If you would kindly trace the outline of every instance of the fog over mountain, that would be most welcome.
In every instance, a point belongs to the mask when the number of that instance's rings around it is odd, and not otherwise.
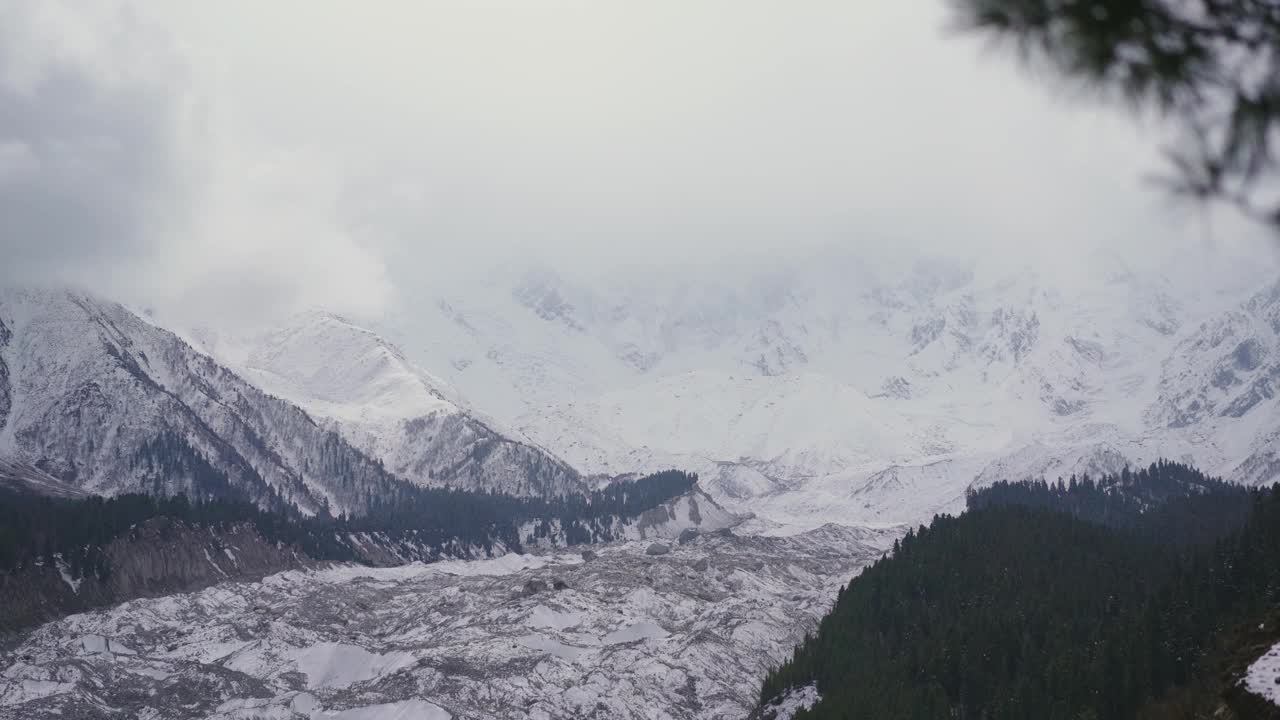
[[[889,250],[911,254],[1018,255],[1050,271],[1083,248],[1107,247],[1142,261],[1150,254],[1175,257],[1209,240],[1218,253],[1270,256],[1264,242],[1229,215],[1209,218],[1176,209],[1139,179],[1161,168],[1150,140],[1162,133],[1154,120],[1129,123],[1066,89],[1048,95],[980,45],[951,35],[943,5],[812,3],[801,12],[778,3],[615,3],[393,2],[371,9],[286,1],[266,10],[248,2],[180,9],[170,3],[122,0],[93,4],[5,0],[0,54],[0,174],[6,278],[69,282],[201,320],[238,325],[316,305],[347,313],[379,315],[425,282],[470,268],[483,275],[494,258],[533,257],[566,272],[640,263],[659,268],[691,262],[768,264],[801,248],[839,246],[872,258]]]

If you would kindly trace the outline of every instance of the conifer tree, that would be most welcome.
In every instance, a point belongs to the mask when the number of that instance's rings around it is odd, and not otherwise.
[[[1151,111],[1172,122],[1176,139],[1165,149],[1173,171],[1162,181],[1175,193],[1202,201],[1225,200],[1280,234],[1280,196],[1275,185],[1278,173],[1275,143],[1280,132],[1280,2],[1266,0],[951,0],[958,26],[1012,46],[1023,61],[1048,68],[1060,78],[1139,110]]]

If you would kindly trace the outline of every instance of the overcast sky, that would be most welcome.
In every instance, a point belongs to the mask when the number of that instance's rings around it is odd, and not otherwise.
[[[976,41],[947,33],[945,1],[549,0],[174,2],[0,0],[0,277],[7,281],[77,282],[122,297],[230,316],[319,303],[353,313],[379,313],[407,283],[510,256],[529,255],[574,269],[642,259],[660,263],[702,263],[733,254],[767,259],[803,246],[839,243],[873,255],[882,249],[1039,255],[1101,245],[1164,253],[1204,242],[1205,223],[1142,184],[1141,175],[1158,170],[1159,128],[1054,89]],[[1211,223],[1213,239],[1233,253],[1267,248],[1260,234],[1224,215]]]

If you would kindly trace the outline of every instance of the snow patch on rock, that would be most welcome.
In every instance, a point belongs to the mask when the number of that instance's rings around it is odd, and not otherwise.
[[[1246,689],[1276,705],[1280,705],[1280,643],[1270,649],[1261,657],[1249,666],[1244,681]]]

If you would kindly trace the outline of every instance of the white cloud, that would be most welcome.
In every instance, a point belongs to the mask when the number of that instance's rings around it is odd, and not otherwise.
[[[40,198],[101,210],[103,174],[121,177],[126,213],[90,213],[64,235],[108,224],[88,255],[125,258],[114,284],[202,314],[249,316],[316,302],[359,313],[377,313],[405,283],[523,253],[570,267],[645,259],[662,265],[744,255],[770,257],[812,244],[843,243],[871,253],[913,247],[925,252],[1079,256],[1094,246],[1163,253],[1199,237],[1196,217],[1176,212],[1137,178],[1159,166],[1154,150],[1159,128],[1138,127],[1112,110],[1054,96],[1013,68],[1011,58],[983,56],[977,44],[945,34],[945,3],[728,1],[680,2],[443,0],[362,4],[292,0],[185,4],[140,1],[98,5],[1,1],[7,29],[0,36],[8,94],[0,97],[0,113],[55,118],[69,103],[107,110],[96,123],[0,127],[0,143],[26,143],[41,164]],[[68,238],[27,259],[27,265],[72,267],[85,248]],[[51,82],[71,73],[74,93],[50,93]],[[5,233],[4,243],[28,243],[29,228]],[[89,144],[103,138],[140,164]],[[1229,237],[1248,234],[1230,220],[1217,233]]]

